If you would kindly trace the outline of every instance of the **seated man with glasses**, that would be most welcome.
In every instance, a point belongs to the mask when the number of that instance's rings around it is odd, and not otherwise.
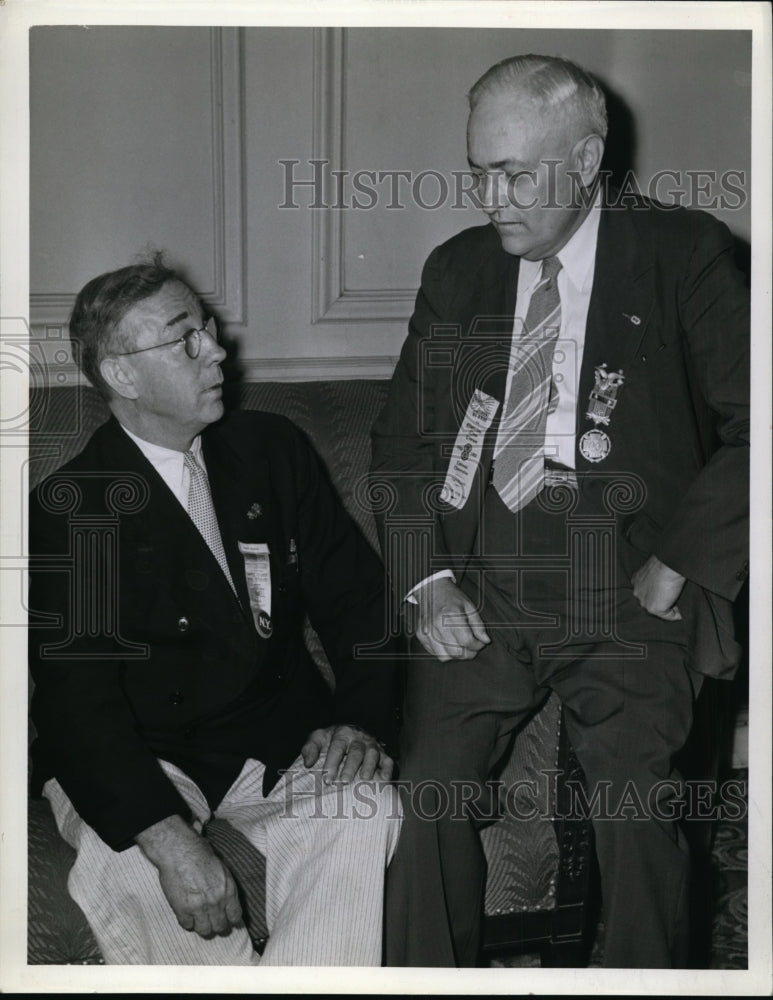
[[[34,680],[35,782],[50,802],[61,834],[78,851],[68,887],[89,921],[107,964],[379,965],[381,961],[383,879],[399,833],[399,804],[390,784],[394,664],[363,652],[384,634],[382,567],[334,494],[315,453],[294,425],[281,416],[241,410],[224,415],[221,363],[226,355],[198,296],[158,256],[151,262],[95,277],[78,294],[69,325],[81,369],[106,400],[112,414],[77,457],[38,486],[30,500],[30,658]],[[266,921],[271,936],[260,959],[245,927],[234,877],[201,832],[212,815],[228,820],[266,857]],[[317,631],[337,677],[332,695],[305,648],[302,629],[305,613]]]

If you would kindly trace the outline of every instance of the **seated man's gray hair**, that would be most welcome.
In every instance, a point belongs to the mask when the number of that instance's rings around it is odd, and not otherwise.
[[[178,274],[164,263],[163,253],[157,252],[150,262],[128,266],[115,271],[105,273],[89,281],[78,294],[69,321],[69,331],[76,362],[83,373],[105,399],[110,398],[110,391],[100,373],[100,364],[111,352],[124,348],[117,336],[117,328],[128,311],[141,301],[155,294],[167,281],[178,280]]]

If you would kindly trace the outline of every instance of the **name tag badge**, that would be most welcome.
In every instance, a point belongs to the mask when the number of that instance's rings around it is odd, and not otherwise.
[[[498,400],[476,388],[471,399],[455,442],[440,499],[457,509],[461,509],[467,501],[475,474],[480,461],[485,433],[491,424],[500,404]]]
[[[268,545],[264,543],[246,543],[239,541],[238,547],[244,558],[245,573],[253,619],[258,634],[263,638],[270,638],[273,632],[271,617],[271,577]]]

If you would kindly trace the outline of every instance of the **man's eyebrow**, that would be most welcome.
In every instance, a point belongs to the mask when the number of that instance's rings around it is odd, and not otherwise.
[[[468,157],[468,163],[471,168],[475,169],[498,170],[506,171],[515,169],[520,170],[528,170],[532,169],[529,163],[515,159],[505,159],[494,162],[485,168],[477,164]]]
[[[179,314],[166,323],[165,328],[171,327],[190,316],[187,310]]]

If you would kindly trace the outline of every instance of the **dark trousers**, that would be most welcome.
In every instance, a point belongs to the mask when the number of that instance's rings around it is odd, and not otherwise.
[[[485,862],[474,820],[491,814],[493,806],[484,785],[516,729],[552,688],[563,701],[569,736],[585,772],[591,801],[598,795],[594,827],[601,878],[605,934],[604,961],[608,967],[677,967],[686,963],[689,859],[684,836],[675,820],[676,777],[671,760],[688,738],[699,677],[687,669],[684,625],[647,616],[634,599],[625,566],[644,561],[645,555],[614,550],[611,559],[589,558],[578,568],[568,556],[575,543],[564,511],[546,510],[539,498],[514,517],[490,488],[477,551],[484,573],[472,568],[461,585],[478,604],[492,640],[473,660],[442,662],[417,653],[408,670],[401,777],[405,817],[398,849],[388,872],[386,946],[389,965],[434,966],[474,966],[478,956],[485,881]],[[470,787],[480,793],[459,812],[459,796],[470,799]],[[592,520],[585,523],[589,540],[594,533]]]

